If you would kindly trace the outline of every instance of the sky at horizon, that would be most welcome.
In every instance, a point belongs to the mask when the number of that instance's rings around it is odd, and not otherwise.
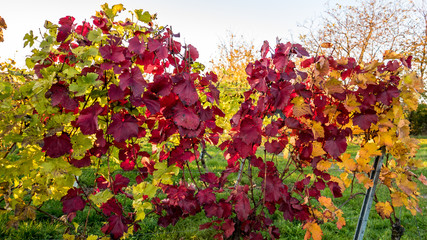
[[[35,35],[40,35],[39,28],[43,33],[43,25],[46,19],[57,24],[60,17],[72,16],[76,18],[76,23],[80,23],[85,20],[89,21],[96,11],[101,10],[100,6],[106,2],[111,6],[121,2],[127,10],[142,9],[147,10],[152,14],[157,13],[158,24],[172,26],[174,31],[181,34],[180,41],[194,45],[199,51],[200,57],[199,61],[205,65],[209,65],[209,60],[215,57],[218,44],[226,37],[227,31],[243,36],[246,41],[252,41],[256,48],[260,47],[265,39],[274,44],[276,36],[285,41],[299,42],[298,35],[304,31],[301,25],[308,24],[310,20],[320,16],[329,6],[334,6],[338,2],[343,5],[354,3],[354,0],[302,0],[298,1],[292,0],[275,1],[271,0],[258,1],[252,0],[218,0],[214,1],[186,0],[175,1],[171,0],[154,1],[140,0],[76,0],[72,1],[56,0],[17,0],[1,3],[0,14],[5,20],[8,27],[4,32],[5,41],[0,44],[0,61],[4,61],[10,58],[15,59],[19,66],[25,66],[25,56],[30,55],[30,48],[23,48],[24,42],[22,37],[32,29]],[[125,12],[120,15],[130,15]]]

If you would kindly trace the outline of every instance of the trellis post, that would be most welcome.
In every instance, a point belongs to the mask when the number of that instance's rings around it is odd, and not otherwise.
[[[366,228],[370,211],[372,206],[373,199],[381,170],[382,165],[385,154],[385,149],[383,146],[381,149],[381,156],[377,156],[375,159],[373,167],[374,167],[373,172],[372,170],[370,178],[373,182],[373,186],[368,189],[365,196],[360,213],[355,233],[353,240],[363,240],[363,238]]]

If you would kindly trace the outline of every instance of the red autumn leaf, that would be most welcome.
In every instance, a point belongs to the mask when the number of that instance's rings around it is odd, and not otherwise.
[[[274,101],[274,106],[276,109],[283,110],[289,103],[290,96],[294,88],[290,83],[291,82],[286,82],[279,87],[273,87],[272,86],[271,91]]]
[[[278,134],[278,130],[279,128],[277,124],[272,123],[268,125],[265,128],[265,134],[270,137],[274,137]]]
[[[119,215],[113,215],[108,218],[108,223],[101,228],[102,232],[104,232],[106,234],[110,234],[113,239],[118,239],[122,237],[125,232],[127,232],[128,228],[128,227],[124,222],[125,220],[123,216]]]
[[[69,189],[66,195],[61,198],[61,201],[63,205],[63,212],[66,214],[74,212],[81,210],[83,210],[86,204],[82,197],[80,196],[81,192],[81,190],[74,188],[70,188],[72,189]]]
[[[211,103],[217,102],[215,103],[219,104],[220,91],[212,84],[210,84],[209,87],[210,92],[206,92],[207,100]]]
[[[137,137],[138,135],[138,122],[136,118],[128,114],[127,113],[124,117],[120,114],[115,114],[112,118],[112,122],[108,128],[107,130],[107,134],[112,134],[116,142],[123,142],[128,139],[132,137]]]
[[[90,156],[87,156],[83,157],[83,158],[79,160],[75,159],[72,159],[68,162],[74,166],[78,168],[86,167],[91,165],[91,161]]]
[[[70,153],[72,149],[72,145],[70,139],[70,138],[67,133],[63,133],[58,137],[57,135],[49,136],[51,137],[46,137],[43,139],[44,143],[42,150],[42,151],[46,152],[46,155],[52,158],[56,158]]]
[[[62,25],[58,28],[57,41],[57,42],[61,42],[65,41],[71,32],[73,23],[75,19],[75,18],[71,16],[67,16],[65,17],[64,17],[59,20],[59,24]]]
[[[314,183],[314,186],[319,190],[323,190],[326,186],[323,180],[319,179]]]
[[[372,110],[372,111],[367,110],[365,114],[355,114],[355,116],[353,119],[353,123],[359,126],[362,130],[366,130],[370,127],[372,123],[375,124],[378,120],[378,116],[375,111]]]
[[[337,198],[342,197],[342,194],[341,189],[338,184],[338,183],[330,181],[326,184],[328,185],[330,189],[333,194],[334,197]]]
[[[246,193],[244,191],[240,191],[236,194],[235,199],[235,209],[237,217],[240,221],[246,221],[251,211],[251,208],[249,200]]]
[[[92,106],[84,109],[80,112],[80,116],[78,118],[76,122],[77,126],[80,127],[82,133],[86,135],[95,134],[98,128],[98,115],[102,113],[104,109],[100,106],[98,102],[97,102]]]
[[[107,59],[112,61],[116,63],[119,63],[125,60],[124,52],[125,48],[124,47],[120,47],[113,45],[114,46],[109,45],[105,45],[105,46],[99,48],[99,51],[101,55],[104,59]]]
[[[347,148],[347,145],[346,138],[342,136],[340,137],[335,138],[337,139],[327,140],[325,143],[324,147],[323,147],[326,152],[334,158],[337,159],[341,154],[345,152]]]
[[[57,83],[53,85],[52,86],[46,94],[47,98],[50,94],[52,102],[52,106],[56,106],[60,104],[64,108],[68,110],[74,110],[78,105],[77,101],[73,99],[69,96],[69,92],[67,87],[61,84]]]
[[[399,96],[400,92],[397,87],[393,86],[389,86],[389,87],[380,93],[378,94],[377,99],[378,101],[383,103],[384,105],[389,106],[392,102],[393,98],[395,98]]]
[[[190,44],[189,43],[186,54],[186,58],[191,57],[191,58],[193,61],[197,59],[198,57],[199,59],[199,54],[196,48]]]
[[[157,94],[155,95],[165,96],[169,95],[172,89],[172,85],[170,81],[170,78],[167,77],[162,75],[155,75],[154,78],[153,82],[149,83],[150,87],[149,87],[151,92]]]
[[[221,228],[224,232],[224,236],[227,238],[231,236],[235,230],[234,225],[236,224],[231,220],[233,219],[226,219],[224,223],[222,224]]]
[[[120,87],[114,84],[111,84],[108,90],[108,95],[111,100],[115,101],[124,99],[125,95],[125,93],[124,91],[120,89]]]
[[[271,142],[266,142],[265,144],[265,148],[267,152],[275,154],[277,154],[281,153],[285,146],[281,141],[274,140],[270,143]]]
[[[144,41],[140,42],[138,36],[136,36],[129,40],[129,45],[128,49],[133,52],[137,54],[142,55],[144,52],[146,47]]]
[[[298,58],[299,56],[300,58],[304,56],[307,57],[309,57],[309,54],[304,47],[301,46],[303,45],[297,44],[293,44],[292,46],[294,51],[296,52]]]
[[[212,222],[208,222],[204,224],[202,224],[199,226],[199,230],[203,230],[211,227],[213,223]]]
[[[111,216],[113,212],[114,213],[117,215],[122,215],[122,206],[114,197],[112,198],[111,198],[106,202],[102,204],[100,208],[101,208],[102,212],[107,216]]]
[[[197,194],[197,199],[201,205],[210,204],[214,203],[216,200],[215,194],[211,191],[213,190],[209,188],[201,190]]]
[[[133,67],[130,72],[126,69],[119,77],[120,80],[119,85],[122,91],[126,89],[126,87],[131,87],[134,96],[139,96],[143,93],[144,89],[147,85],[146,81],[145,81],[139,68],[137,67]]]
[[[264,58],[265,58],[267,54],[269,51],[269,43],[268,41],[264,41],[262,46],[261,49],[261,57]]]
[[[129,178],[125,177],[120,174],[117,174],[115,177],[115,179],[112,185],[113,187],[114,194],[116,194],[121,191],[123,190],[121,189],[127,187],[130,181]]]
[[[261,130],[262,120],[258,118],[253,118],[245,117],[240,124],[240,131],[239,135],[243,142],[249,145],[252,144],[256,143],[261,141]]]
[[[277,203],[286,193],[286,189],[279,177],[271,176],[267,176],[262,185],[264,187],[265,185],[265,197],[266,201],[273,202]]]
[[[200,175],[200,180],[210,184],[217,184],[219,183],[219,179],[214,173],[210,172],[208,173],[207,173]]]
[[[195,87],[193,83],[190,79],[184,79],[184,80],[180,82],[173,88],[173,92],[178,95],[181,100],[184,104],[188,106],[192,105],[198,101],[198,95]]]
[[[292,44],[288,42],[286,45],[282,43],[278,44],[273,58],[273,62],[276,67],[279,71],[283,71],[286,66],[287,66],[289,59],[289,54],[292,47]]]
[[[155,39],[149,39],[148,43],[148,47],[149,51],[153,52],[160,48],[162,45],[162,44],[159,40]]]
[[[155,114],[159,112],[160,110],[161,104],[158,98],[158,97],[153,94],[146,91],[143,96],[142,101],[143,103],[147,108],[151,114]]]
[[[188,129],[192,130],[196,130],[198,127],[200,123],[200,119],[198,115],[194,113],[194,110],[187,108],[183,107],[183,108],[178,109],[173,118],[174,122],[179,126]]]
[[[104,178],[106,177],[101,176],[96,179],[97,187],[102,190],[108,188],[109,184],[109,182]]]
[[[135,166],[136,165],[135,160],[131,159],[126,159],[125,161],[121,162],[120,167],[125,171],[130,171],[134,170]]]

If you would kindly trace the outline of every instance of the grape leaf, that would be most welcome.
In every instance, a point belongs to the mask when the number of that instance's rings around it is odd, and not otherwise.
[[[126,69],[119,77],[120,80],[119,85],[122,91],[126,89],[126,87],[131,87],[134,96],[140,96],[143,92],[145,87],[147,87],[147,84],[142,75],[141,70],[137,67],[133,67],[130,72]]]
[[[108,128],[107,130],[107,134],[112,134],[116,142],[123,142],[128,139],[132,137],[137,137],[138,135],[138,122],[136,118],[128,114],[127,114],[123,116],[120,114],[115,114],[112,118],[112,122]]]
[[[105,234],[110,234],[114,239],[118,239],[122,237],[125,232],[127,232],[128,228],[128,227],[124,222],[125,220],[123,216],[115,215],[113,215],[108,218],[108,223],[104,225],[101,229]]]
[[[389,218],[390,218],[390,216],[393,211],[393,209],[389,202],[378,202],[375,206],[375,208],[378,213],[381,217],[382,219]]]
[[[66,133],[62,133],[59,137],[57,135],[49,136],[51,137],[46,137],[43,139],[44,143],[42,150],[42,151],[46,152],[46,155],[52,158],[56,158],[70,153],[72,149],[72,146],[70,137]]]
[[[61,201],[63,205],[63,212],[67,214],[81,210],[83,210],[86,204],[82,197],[80,195],[81,192],[77,189],[76,188],[73,188],[69,189],[66,195],[61,198]]]
[[[173,119],[175,123],[176,124],[181,127],[183,127],[192,130],[196,130],[198,127],[200,123],[200,119],[198,115],[194,113],[193,109],[183,107],[183,108],[178,109],[178,110],[174,115]]]
[[[95,134],[98,128],[98,116],[101,112],[102,114],[103,109],[99,104],[97,101],[93,106],[86,108],[81,111],[79,116],[76,122],[77,126],[80,127],[82,133],[86,135]]]

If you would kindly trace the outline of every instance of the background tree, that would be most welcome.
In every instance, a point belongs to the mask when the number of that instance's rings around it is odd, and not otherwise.
[[[253,62],[258,54],[252,42],[245,40],[242,35],[239,36],[229,31],[226,36],[218,45],[218,56],[211,61],[212,69],[218,76],[218,88],[221,92],[219,105],[226,115],[218,120],[218,124],[226,130],[230,130],[230,120],[238,110],[240,105],[244,101],[244,97],[243,93],[248,90],[250,87],[247,81],[247,75],[245,70],[248,63]]]
[[[300,35],[300,38],[309,51],[318,55],[329,54],[338,57],[353,57],[358,63],[365,62],[369,62],[375,59],[380,59],[386,51],[404,54],[411,53],[413,56],[414,69],[417,70],[419,76],[424,80],[426,75],[426,62],[427,10],[425,4],[417,4],[412,1],[365,0],[367,1],[358,0],[355,5],[343,6],[339,4],[332,8],[326,11],[324,16],[319,19],[314,20],[311,25],[304,27],[308,29],[308,34]]]

